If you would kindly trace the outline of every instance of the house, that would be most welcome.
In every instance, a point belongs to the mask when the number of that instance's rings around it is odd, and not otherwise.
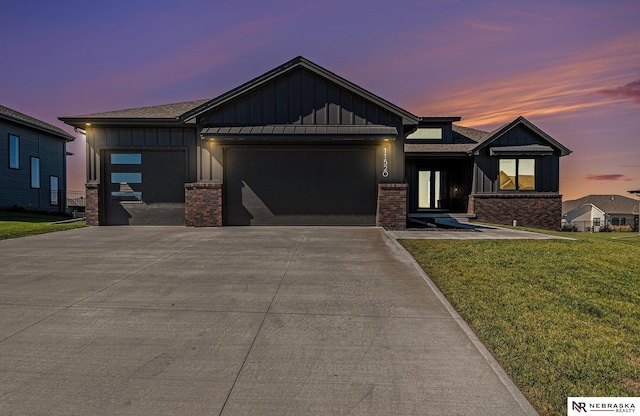
[[[560,229],[559,158],[571,152],[522,116],[490,133],[455,125],[461,117],[418,117],[306,59],[298,57],[242,85],[212,99],[59,118],[67,124],[87,131],[87,219],[90,224],[185,224],[195,226],[248,225],[377,225],[393,229],[443,216],[475,217],[487,221],[508,224],[515,220],[522,225]]]
[[[66,173],[66,142],[73,141],[74,137],[57,127],[4,106],[0,106],[0,136],[5,143],[0,148],[0,209],[17,207],[35,211],[63,212],[65,207]]]
[[[600,231],[605,228],[618,227],[621,229],[638,230],[639,200],[618,195],[589,195],[578,199],[563,202],[562,225],[573,226],[579,231]]]

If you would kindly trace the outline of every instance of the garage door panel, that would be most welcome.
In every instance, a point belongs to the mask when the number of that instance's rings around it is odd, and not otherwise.
[[[110,225],[184,225],[184,190],[186,162],[184,151],[148,151],[144,152],[132,150],[133,151],[110,151],[105,156],[105,168],[103,180],[105,187],[105,224]]]
[[[366,149],[260,150],[228,149],[225,154],[225,185],[223,214],[227,225],[336,225],[340,224],[371,225],[375,223],[376,194],[375,161],[375,149]]]

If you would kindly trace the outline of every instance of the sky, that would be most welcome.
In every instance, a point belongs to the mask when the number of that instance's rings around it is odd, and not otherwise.
[[[640,190],[640,2],[636,0],[539,0],[535,1],[403,0],[278,1],[258,0],[156,0],[150,1],[0,0],[0,104],[61,127],[78,138],[67,146],[74,155],[68,158],[68,189],[84,190],[85,140],[57,117],[213,98],[300,55],[418,116],[461,116],[460,125],[489,131],[522,115],[574,152],[562,158],[560,191],[565,201],[590,194],[618,194],[628,196],[628,190]]]

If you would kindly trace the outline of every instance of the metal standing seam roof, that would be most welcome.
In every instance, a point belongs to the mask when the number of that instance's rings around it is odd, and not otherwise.
[[[549,155],[553,154],[554,150],[553,148],[549,146],[532,144],[533,145],[508,146],[490,147],[490,153],[492,156],[497,155]]]
[[[63,130],[55,126],[7,107],[0,105],[0,118],[2,118],[25,125],[32,128],[45,131],[67,141],[71,141],[75,140],[75,137]]]
[[[308,135],[317,136],[342,136],[346,139],[351,139],[357,137],[368,138],[372,139],[379,138],[386,138],[396,140],[398,133],[395,127],[379,125],[361,125],[357,126],[349,125],[289,125],[242,126],[224,127],[206,127],[201,130],[200,134],[205,138],[217,138],[242,140],[243,139],[271,138],[274,136],[304,136]]]

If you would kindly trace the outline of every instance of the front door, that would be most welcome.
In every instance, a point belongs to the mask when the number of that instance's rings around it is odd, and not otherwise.
[[[440,209],[444,210],[448,209],[447,180],[446,171],[436,170],[418,170],[418,209]]]

